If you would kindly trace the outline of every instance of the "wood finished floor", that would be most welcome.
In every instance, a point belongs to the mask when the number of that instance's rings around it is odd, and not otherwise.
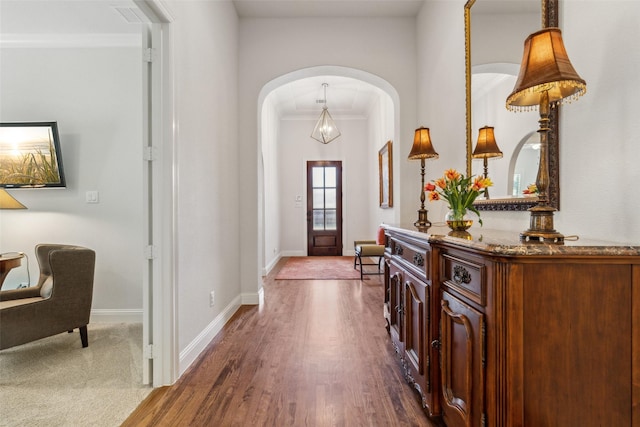
[[[382,313],[383,290],[381,276],[368,276],[371,280],[273,280],[285,261],[281,260],[264,282],[264,303],[260,306],[242,306],[203,353],[173,386],[156,389],[129,417],[122,426],[435,426],[425,416],[415,392],[403,379],[402,372],[385,328]]]

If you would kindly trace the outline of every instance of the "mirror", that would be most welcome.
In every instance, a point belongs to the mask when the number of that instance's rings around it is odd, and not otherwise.
[[[539,113],[535,111],[524,113],[514,113],[506,110],[505,102],[515,85],[520,66],[524,41],[528,35],[543,27],[557,26],[558,0],[468,0],[465,6],[466,123],[467,128],[466,139],[467,175],[483,175],[483,159],[473,159],[472,153],[477,141],[479,129],[484,126],[493,126],[497,144],[503,154],[503,158],[488,158],[488,175],[494,183],[490,199],[476,201],[475,206],[480,210],[526,210],[538,201],[534,196],[525,192],[528,186],[535,183],[538,168],[539,150],[536,156],[536,149]],[[558,156],[558,109],[552,109],[549,137],[549,169],[551,182],[549,188],[549,205],[559,209]]]

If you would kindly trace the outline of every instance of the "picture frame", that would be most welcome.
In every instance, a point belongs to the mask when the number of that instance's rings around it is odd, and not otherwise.
[[[0,127],[0,187],[7,188],[27,188],[66,187],[65,175],[62,160],[57,122],[1,122]]]
[[[390,139],[379,151],[378,155],[379,171],[379,188],[380,202],[379,204],[380,208],[389,208],[393,207],[393,185],[392,162],[392,142]]]

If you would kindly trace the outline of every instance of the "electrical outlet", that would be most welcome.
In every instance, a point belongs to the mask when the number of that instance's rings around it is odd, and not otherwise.
[[[211,291],[210,293],[210,297],[209,301],[210,307],[213,307],[215,302],[215,291]]]

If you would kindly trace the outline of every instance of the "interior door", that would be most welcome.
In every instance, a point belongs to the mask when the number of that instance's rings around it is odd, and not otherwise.
[[[342,161],[307,161],[307,226],[308,256],[342,256]]]

